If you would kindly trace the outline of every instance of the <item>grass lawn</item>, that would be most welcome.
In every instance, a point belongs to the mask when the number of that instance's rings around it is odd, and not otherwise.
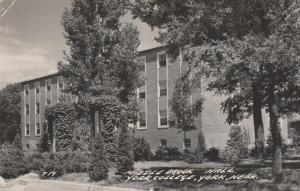
[[[286,169],[285,170],[286,179],[284,184],[276,185],[274,186],[272,183],[272,171],[270,167],[263,167],[265,168],[260,168],[255,171],[261,179],[253,181],[249,181],[243,180],[244,181],[224,182],[216,182],[210,183],[206,182],[200,183],[190,183],[186,182],[182,183],[177,183],[166,181],[156,182],[152,181],[134,182],[124,182],[120,175],[115,175],[116,169],[110,169],[108,179],[100,182],[89,182],[89,178],[87,173],[71,174],[66,174],[62,177],[57,180],[66,181],[75,181],[79,183],[90,183],[98,185],[113,186],[117,187],[132,188],[147,190],[151,188],[159,188],[160,191],[169,190],[192,191],[200,190],[211,191],[233,191],[237,190],[246,191],[258,190],[269,191],[275,190],[280,191],[300,191],[300,170],[294,171],[296,170]],[[210,162],[205,162],[202,164],[189,164],[185,162],[181,161],[159,162],[161,161],[149,161],[145,162],[136,162],[134,167],[137,169],[148,169],[154,167],[161,168],[159,167],[190,168],[219,168],[229,167],[229,164]],[[257,163],[257,161],[246,160],[242,164],[252,165]]]

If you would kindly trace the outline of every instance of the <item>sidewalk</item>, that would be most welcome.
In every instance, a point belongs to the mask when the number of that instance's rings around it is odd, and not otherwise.
[[[90,184],[85,184],[70,182],[57,181],[47,180],[40,180],[34,177],[33,178],[31,173],[27,175],[23,176],[16,179],[10,182],[6,183],[5,187],[0,187],[0,191],[55,191],[108,191],[145,191],[143,190],[128,188],[113,187],[105,186],[101,186]]]

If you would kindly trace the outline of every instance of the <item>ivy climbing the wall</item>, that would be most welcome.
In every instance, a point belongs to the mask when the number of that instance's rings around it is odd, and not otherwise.
[[[70,150],[72,145],[72,138],[76,120],[76,116],[75,109],[74,105],[71,103],[58,103],[54,105],[46,108],[45,115],[45,116],[48,121],[48,125],[49,141],[53,144],[53,137],[55,134],[56,142],[56,151],[63,151]],[[55,127],[56,130],[54,135],[53,128]]]
[[[104,147],[106,151],[108,159],[111,165],[115,165],[116,164],[118,149],[118,125],[120,121],[121,115],[125,110],[125,106],[120,102],[118,98],[111,96],[101,96],[99,97],[91,97],[89,98],[89,102],[90,110],[96,112],[94,111],[99,111],[99,120],[103,120],[103,127],[100,129],[101,135],[103,138]]]

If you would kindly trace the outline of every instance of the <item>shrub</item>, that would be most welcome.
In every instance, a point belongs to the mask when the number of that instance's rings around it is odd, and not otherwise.
[[[105,152],[102,140],[102,137],[100,133],[99,133],[95,136],[91,155],[90,162],[89,175],[90,179],[94,181],[99,181],[107,178],[108,176],[108,163]]]
[[[166,161],[177,160],[181,160],[182,158],[182,154],[178,149],[177,147],[165,147],[161,146],[156,150],[155,155],[155,159],[158,160]]]
[[[16,135],[11,148],[6,151],[1,151],[0,154],[0,176],[4,177],[5,178],[15,178],[19,176],[20,175],[25,174],[29,172],[29,170],[26,165],[24,154],[21,148],[21,144],[20,137],[19,135]]]
[[[43,134],[39,142],[39,144],[38,151],[42,153],[45,152],[49,152],[50,150],[50,145],[48,140],[49,136],[48,138],[48,133],[44,133],[46,134]]]
[[[120,133],[118,146],[117,165],[118,173],[121,174],[125,173],[125,172],[133,170],[134,161],[133,148],[133,141],[132,136],[131,136],[126,122],[124,119],[122,124],[121,122],[121,131]]]
[[[87,152],[78,151],[76,152],[71,152],[41,153],[37,153],[29,154],[25,157],[26,163],[27,165],[28,163],[28,169],[31,171],[35,171],[40,173],[41,178],[45,179],[46,178],[55,178],[60,176],[64,174],[65,173],[79,173],[88,172],[89,168],[90,164],[89,166],[90,154]],[[54,176],[53,177],[51,173],[50,174],[44,173],[47,172],[51,169],[57,171],[56,175]]]
[[[41,154],[43,153],[41,153],[37,152],[32,154],[28,154],[25,156],[25,160],[29,170],[32,171],[40,171],[44,166],[44,165],[48,163],[49,159],[48,160],[48,156],[46,156],[46,153]]]
[[[221,159],[226,162],[234,164],[240,161],[240,159],[242,159],[248,157],[248,149],[249,139],[249,135],[245,129],[239,126],[232,126],[230,129],[229,135],[229,139],[227,140],[227,144],[224,151],[221,154]]]
[[[65,161],[63,167],[65,173],[82,173],[87,172],[89,171],[90,161],[90,153],[87,152],[77,151],[73,153],[70,153],[69,156],[68,160]]]
[[[210,161],[212,161],[216,162],[220,160],[219,151],[217,148],[212,147],[204,153],[204,157]]]
[[[151,154],[149,142],[148,144],[144,138],[135,138],[134,143],[134,160],[137,161],[145,161],[150,160]]]

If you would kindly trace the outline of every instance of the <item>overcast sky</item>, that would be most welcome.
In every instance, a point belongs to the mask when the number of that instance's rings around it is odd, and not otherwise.
[[[71,0],[0,0],[0,77],[0,88],[9,83],[13,82],[17,82],[37,77],[56,72],[57,71],[56,66],[57,62],[62,59],[62,50],[67,49],[63,35],[63,31],[60,22],[63,9],[70,4]],[[154,40],[154,36],[158,33],[152,31],[147,25],[138,20],[133,20],[129,14],[123,19],[128,22],[132,22],[138,27],[140,34],[141,44],[139,48],[140,50],[154,47],[158,45]],[[12,4],[13,5],[4,14],[4,10]]]

